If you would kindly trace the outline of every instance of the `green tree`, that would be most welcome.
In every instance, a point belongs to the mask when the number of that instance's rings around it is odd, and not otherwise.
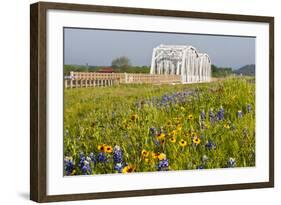
[[[215,77],[226,77],[232,74],[233,73],[232,68],[226,67],[218,67],[212,64],[211,66],[212,76]]]
[[[125,56],[122,56],[117,58],[113,60],[112,61],[112,67],[117,68],[126,68],[131,66],[131,63],[129,58]]]

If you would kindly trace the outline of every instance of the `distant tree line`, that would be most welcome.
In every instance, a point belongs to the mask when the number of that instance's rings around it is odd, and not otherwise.
[[[115,73],[125,73],[123,72],[130,73],[149,73],[150,71],[150,66],[133,66],[131,63],[130,59],[124,56],[122,56],[112,60],[111,68],[112,68]],[[107,68],[111,66],[97,66],[77,65],[64,65],[64,74],[65,76],[70,74],[71,71],[78,72],[96,72],[104,68]]]
[[[133,66],[131,63],[130,59],[125,56],[121,56],[112,60],[112,61],[111,67],[115,73],[125,73],[123,72],[130,73],[149,73],[150,71],[150,66]],[[64,75],[69,75],[70,71],[79,72],[96,72],[104,68],[110,67],[108,66],[99,66],[79,65],[64,65]],[[225,77],[230,75],[234,73],[232,69],[233,68],[225,67],[216,67],[218,66],[212,64],[211,67],[212,76],[215,77]]]
[[[65,76],[70,74],[71,71],[78,72],[95,72],[103,67],[98,66],[94,66],[80,65],[70,65],[66,64],[68,65],[64,65],[64,74]]]
[[[226,77],[233,74],[233,72],[232,68],[228,67],[218,67],[212,64],[211,67],[212,77]]]
[[[75,65],[64,65],[64,76],[70,75],[71,70],[72,71],[77,72],[96,72],[104,68],[108,68],[110,66],[93,66]],[[150,67],[148,66],[132,66],[128,67],[112,67],[113,71],[116,73],[149,73],[150,71]]]

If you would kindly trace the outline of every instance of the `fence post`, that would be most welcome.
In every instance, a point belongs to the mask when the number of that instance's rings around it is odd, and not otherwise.
[[[72,71],[70,71],[70,74],[71,80],[74,76],[74,72]]]
[[[128,74],[126,73],[124,73],[125,77],[125,83],[128,83]]]

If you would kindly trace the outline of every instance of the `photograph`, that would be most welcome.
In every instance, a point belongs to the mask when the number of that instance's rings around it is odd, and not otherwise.
[[[252,36],[236,36],[146,31],[112,30],[89,28],[73,28],[65,27],[63,31],[64,80],[63,147],[63,176],[111,174],[119,173],[173,171],[254,167],[255,163],[255,44],[256,38]]]

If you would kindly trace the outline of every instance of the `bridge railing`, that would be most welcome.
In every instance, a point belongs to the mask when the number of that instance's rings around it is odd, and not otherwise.
[[[149,74],[127,73],[104,73],[84,72],[71,72],[70,75],[65,78],[65,88],[91,87],[105,87],[120,84],[165,84],[180,83],[181,81],[181,76],[179,75],[165,75]]]

